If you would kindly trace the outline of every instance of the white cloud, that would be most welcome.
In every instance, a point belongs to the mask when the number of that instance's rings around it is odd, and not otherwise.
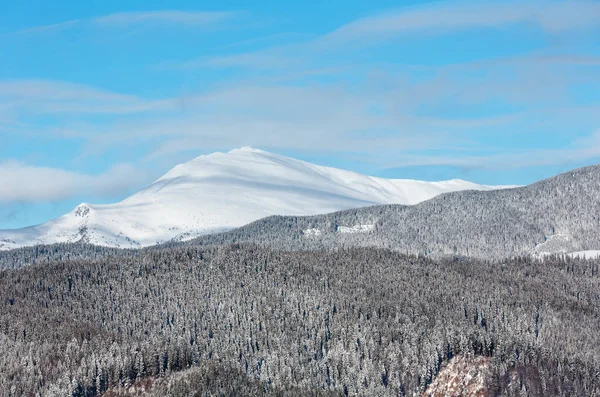
[[[92,21],[99,24],[109,26],[126,26],[135,24],[150,23],[163,23],[176,24],[188,26],[195,26],[211,24],[223,21],[232,18],[234,14],[227,12],[198,12],[167,10],[162,11],[134,12],[120,12],[93,18]]]
[[[202,57],[197,59],[180,62],[164,62],[156,66],[157,70],[180,69],[197,69],[207,67],[217,68],[224,67],[241,67],[255,69],[279,69],[292,68],[296,69],[302,65],[306,65],[306,59],[301,57],[295,57],[285,56],[278,54],[271,54],[267,52],[253,52],[221,56]]]
[[[156,101],[103,91],[90,87],[57,83],[0,85],[0,90],[20,97],[13,101],[31,114],[62,110],[60,123],[49,125],[0,125],[0,131],[61,138],[76,137],[84,141],[83,156],[100,154],[113,147],[144,141],[150,146],[149,158],[168,156],[187,151],[252,145],[274,149],[336,150],[340,151],[359,150],[365,153],[394,153],[445,148],[449,151],[479,140],[478,134],[497,134],[501,125],[505,127],[504,136],[517,126],[519,131],[538,130],[550,120],[550,116],[539,117],[547,108],[555,116],[570,104],[568,89],[571,83],[581,83],[578,73],[564,73],[562,67],[555,70],[552,62],[532,67],[526,62],[517,62],[518,72],[514,72],[515,62],[507,62],[507,68],[497,61],[494,67],[484,66],[485,74],[472,72],[481,65],[459,65],[444,67],[417,82],[402,74],[381,74],[359,84],[347,85],[343,83],[299,85],[254,81],[240,81],[187,96]],[[437,110],[473,108],[503,101],[519,108],[476,117],[471,112],[468,117],[438,116]],[[93,115],[99,112],[112,112],[111,117],[100,123],[83,119],[72,121],[70,115],[85,111]],[[578,113],[570,109],[561,119],[575,118],[579,121],[597,118],[593,110]],[[527,117],[527,110],[538,110],[537,115]],[[145,112],[125,118],[125,112]],[[556,133],[561,127],[556,125],[550,133]]]
[[[75,19],[76,20],[71,20],[58,23],[27,28],[14,32],[15,35],[42,34],[46,34],[55,32],[59,32],[63,30],[71,28],[77,25],[81,20]]]
[[[91,194],[105,196],[126,192],[146,178],[144,174],[127,164],[117,165],[102,174],[94,175],[84,174],[60,169],[28,165],[19,161],[9,160],[0,163],[0,202],[26,202],[35,203],[61,200],[85,194]]]
[[[346,151],[359,151],[367,155],[377,153],[379,157],[396,156],[420,151],[442,149],[451,156],[463,148],[491,137],[512,134],[539,134],[548,126],[548,134],[564,135],[585,133],[592,122],[599,122],[597,109],[569,109],[575,104],[570,87],[583,84],[593,87],[597,74],[579,73],[577,68],[587,68],[597,60],[593,57],[573,56],[533,56],[449,65],[422,67],[362,68],[336,81],[341,69],[331,69],[323,73],[331,81],[305,83],[302,68],[287,81],[276,73],[260,78],[250,77],[180,97],[155,100],[110,92],[92,87],[60,82],[34,81],[0,82],[0,112],[8,104],[21,111],[19,116],[51,113],[59,119],[56,123],[36,125],[36,119],[19,117],[33,124],[10,125],[13,114],[6,112],[7,125],[0,124],[0,132],[33,136],[53,136],[59,139],[76,137],[83,142],[82,158],[103,153],[114,147],[142,142],[148,147],[148,159],[164,158],[184,152],[252,145],[274,150],[287,149]],[[109,116],[98,122],[92,117],[100,113]]]
[[[109,100],[130,100],[134,97],[99,90],[88,86],[65,82],[45,80],[14,80],[8,81],[0,82],[0,94],[4,97],[9,96],[21,98],[32,98],[45,99],[68,100],[92,99]]]
[[[40,80],[12,80],[10,81],[0,81],[0,111],[18,111],[41,114],[54,113],[105,113],[122,114],[167,109],[174,106],[173,102],[158,100],[147,100],[131,95],[126,95],[107,91],[84,85],[58,81]]]
[[[359,87],[351,89],[336,85],[304,87],[273,85],[247,85],[241,84],[223,87],[201,94],[181,98],[181,107],[185,110],[176,114],[141,120],[116,122],[102,126],[92,125],[82,125],[79,129],[81,135],[87,137],[86,154],[95,154],[108,148],[142,140],[154,143],[150,158],[166,156],[186,151],[252,145],[274,149],[342,150],[357,150],[375,152],[379,150],[417,150],[459,144],[465,138],[465,131],[506,123],[505,118],[499,117],[459,120],[417,116],[407,113],[392,86],[382,90]]]
[[[541,149],[537,148],[527,149],[514,149],[483,155],[470,155],[452,156],[447,154],[432,156],[414,154],[403,156],[399,159],[390,160],[385,164],[386,168],[393,168],[415,166],[455,166],[464,168],[498,170],[520,169],[530,167],[561,165],[565,164],[586,162],[600,159],[600,129],[586,138],[573,140],[567,147],[557,149],[551,148]]]
[[[236,14],[232,12],[202,12],[171,10],[162,10],[158,11],[141,11],[119,12],[101,16],[77,19],[51,24],[38,26],[22,29],[13,33],[17,35],[44,34],[55,32],[59,32],[65,30],[83,26],[94,26],[104,28],[119,28],[143,25],[147,26],[154,25],[163,25],[167,24],[175,26],[193,27],[204,26],[210,26],[233,18]]]
[[[441,1],[419,6],[407,7],[352,21],[326,34],[301,42],[278,45],[250,52],[222,55],[206,56],[183,62],[164,62],[157,67],[161,69],[190,69],[206,67],[245,67],[251,69],[298,69],[299,65],[306,66],[311,64],[311,60],[339,47],[349,46],[355,48],[361,45],[391,38],[405,33],[422,32],[428,37],[458,31],[476,28],[502,28],[517,24],[527,24],[536,26],[548,33],[558,33],[600,27],[600,1],[544,1],[534,0],[485,2],[473,1]],[[564,62],[597,65],[597,58],[573,55],[567,56],[547,57],[546,62]]]
[[[363,38],[379,38],[416,31],[425,31],[429,34],[437,34],[453,31],[475,28],[495,28],[519,23],[535,25],[547,32],[554,33],[569,30],[576,30],[600,26],[600,2],[594,1],[540,1],[464,2],[439,2],[426,5],[407,8],[357,20],[343,26],[322,38],[323,42],[348,41]]]

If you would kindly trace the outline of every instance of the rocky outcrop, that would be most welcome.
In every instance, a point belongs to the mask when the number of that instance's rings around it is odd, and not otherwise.
[[[486,397],[489,395],[486,385],[489,381],[490,373],[490,359],[487,357],[474,357],[456,356],[446,365],[441,370],[423,394],[422,397]]]

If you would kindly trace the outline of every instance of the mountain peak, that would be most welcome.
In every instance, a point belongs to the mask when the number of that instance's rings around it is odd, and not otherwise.
[[[231,155],[241,155],[254,153],[271,154],[271,153],[258,149],[254,148],[250,146],[245,146],[243,147],[237,148],[230,150],[226,152],[222,152],[218,151],[207,154],[203,154],[188,161],[184,163],[179,164],[172,168],[172,170],[180,167],[184,167],[187,165],[202,162],[211,161],[216,159],[220,159],[228,157]]]
[[[268,153],[259,149],[254,148],[250,146],[244,146],[242,147],[230,150],[228,153],[232,154],[239,153]]]
[[[73,212],[76,217],[84,218],[88,216],[91,210],[90,206],[86,203],[82,203],[75,208]]]
[[[160,181],[187,178],[204,178],[218,175],[229,174],[240,174],[251,168],[249,161],[253,154],[258,154],[272,156],[276,155],[248,146],[234,149],[227,152],[214,152],[209,154],[201,155],[187,162],[179,164],[158,179],[155,183]],[[255,166],[254,170],[258,171]]]

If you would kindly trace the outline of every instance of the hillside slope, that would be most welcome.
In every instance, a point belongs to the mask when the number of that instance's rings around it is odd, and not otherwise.
[[[282,249],[333,249],[342,247],[369,246],[388,248],[407,253],[434,256],[456,255],[495,259],[516,255],[564,253],[600,249],[600,165],[575,170],[525,187],[488,191],[464,191],[444,194],[414,206],[388,205],[363,208],[310,217],[270,217],[232,231],[199,238],[191,243],[206,245],[247,241]]]
[[[94,260],[52,261],[17,270],[0,272],[0,325],[0,396],[139,396],[156,381],[152,396],[421,396],[426,389],[428,396],[569,397],[599,396],[600,392],[600,332],[600,315],[598,263],[550,258],[546,261],[515,259],[496,264],[473,260],[459,261],[409,257],[395,252],[367,248],[322,252],[280,252],[254,246],[194,247],[139,250],[137,257],[104,256]]]

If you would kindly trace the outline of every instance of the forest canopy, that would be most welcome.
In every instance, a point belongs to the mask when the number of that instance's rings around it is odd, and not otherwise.
[[[544,261],[521,257],[502,262],[485,262],[472,259],[435,260],[374,248],[343,249],[336,252],[286,252],[245,244],[210,248],[178,247],[139,252],[135,255],[106,255],[93,259],[52,260],[18,269],[0,271],[0,382],[3,396],[44,395],[94,396],[152,379],[163,379],[155,392],[176,395],[419,395],[429,386],[441,368],[456,357],[489,357],[490,367],[485,386],[490,396],[588,396],[600,392],[600,312],[600,282],[598,262],[548,256]]]

